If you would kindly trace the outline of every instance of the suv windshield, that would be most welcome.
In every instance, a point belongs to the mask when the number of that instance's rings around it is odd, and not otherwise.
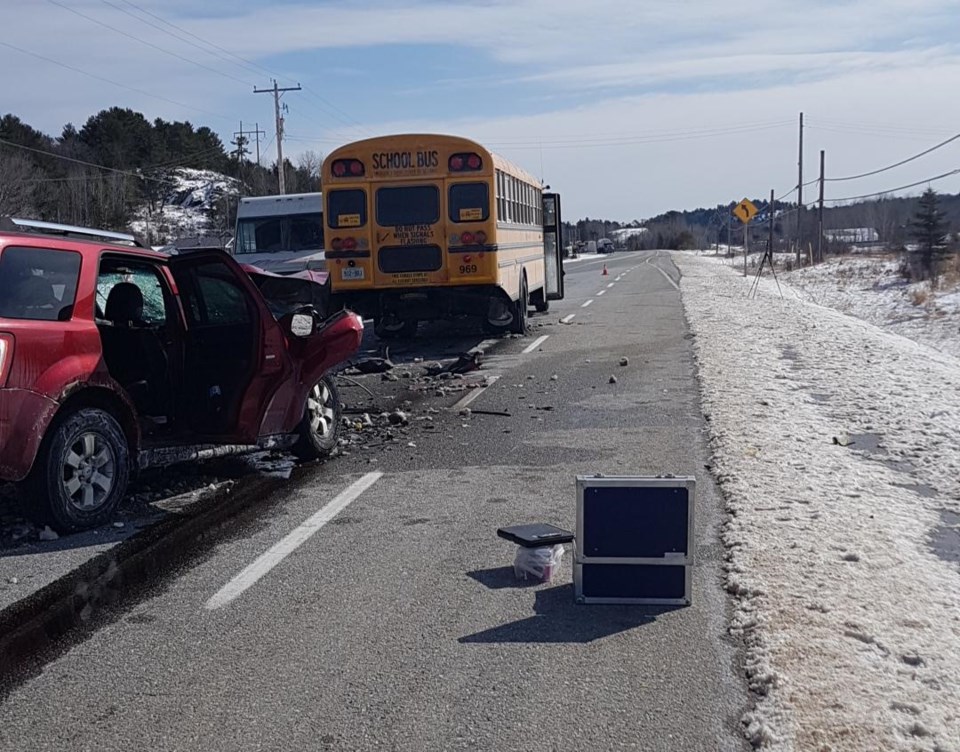
[[[81,260],[80,253],[31,248],[8,247],[0,253],[0,318],[48,321],[68,321],[72,314]]]

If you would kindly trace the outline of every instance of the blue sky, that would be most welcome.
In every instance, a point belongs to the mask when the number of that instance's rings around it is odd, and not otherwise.
[[[827,177],[861,173],[899,160],[960,132],[960,102],[954,93],[960,78],[960,8],[955,0],[845,0],[840,2],[756,0],[743,8],[716,0],[592,0],[389,0],[269,2],[245,0],[0,0],[5,33],[0,41],[1,108],[50,133],[112,105],[135,108],[149,116],[210,125],[229,143],[240,120],[268,131],[264,157],[274,157],[272,98],[251,91],[278,78],[281,85],[302,84],[304,91],[287,93],[285,153],[295,161],[304,150],[323,152],[360,136],[403,131],[451,132],[475,137],[544,179],[564,195],[567,217],[645,218],[672,208],[689,208],[789,191],[796,183],[798,113],[806,115],[805,180],[815,177],[820,149],[827,150]],[[828,183],[829,198],[862,195],[916,182],[960,166],[960,140],[906,166],[864,180]],[[960,192],[960,175],[933,184],[941,191]]]

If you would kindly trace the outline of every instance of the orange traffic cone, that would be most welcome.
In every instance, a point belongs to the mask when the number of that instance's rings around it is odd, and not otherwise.
[[[603,267],[602,276],[608,276],[608,272],[606,264],[604,264]]]

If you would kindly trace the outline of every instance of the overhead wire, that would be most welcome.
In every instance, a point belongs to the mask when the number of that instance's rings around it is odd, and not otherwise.
[[[121,88],[186,109],[202,113],[232,123],[233,119],[221,113],[218,113],[181,102],[157,94],[104,77],[48,57],[0,40],[0,45],[16,51],[100,81]]]
[[[49,151],[28,146],[4,139],[0,138],[0,144],[14,148],[40,154],[65,161],[91,167],[109,172],[137,178],[149,181],[167,183],[173,182],[173,180],[148,176],[138,172],[114,168],[75,158]]]
[[[256,62],[252,61],[190,31],[156,14],[129,0],[119,0],[124,4],[198,41],[210,48],[239,61],[233,65],[253,71],[257,71],[277,79],[294,81],[288,77],[277,73]],[[357,128],[368,133],[364,127],[341,109],[318,94],[307,86],[300,86],[304,92],[324,105],[323,114],[337,120],[351,128]],[[108,0],[102,0],[107,5],[123,10]]]
[[[225,55],[220,53],[214,49],[207,49],[186,37],[185,35],[195,36],[176,26],[165,21],[154,14],[132,3],[125,3],[147,15],[160,20],[183,33],[179,34],[141,17],[135,13],[118,5],[110,0],[101,0],[102,3],[134,19],[222,61],[248,73],[253,72],[260,73],[246,64],[236,62]]]
[[[196,66],[238,83],[249,86],[249,82],[172,51],[136,36],[75,9],[57,0],[48,0],[46,1],[95,24],[138,42],[172,57]]]
[[[521,149],[526,148],[562,148],[588,146],[609,146],[632,145],[647,143],[658,143],[682,140],[690,140],[753,132],[782,127],[793,122],[789,121],[776,121],[767,123],[749,124],[737,126],[681,131],[677,130],[635,134],[623,136],[583,136],[529,140],[502,141],[492,140],[486,145],[497,148]]]
[[[879,174],[911,162],[916,160],[959,139],[960,139],[960,132],[947,139],[933,146],[910,157],[882,168],[855,175],[835,178],[824,178],[828,182],[837,182],[854,180]]]
[[[923,185],[955,175],[960,174],[960,167],[936,176],[898,187],[872,193],[849,197],[824,199],[825,202],[834,203],[860,200],[882,196],[899,191]]]

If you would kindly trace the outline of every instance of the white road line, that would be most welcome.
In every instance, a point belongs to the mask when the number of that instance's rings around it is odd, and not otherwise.
[[[574,318],[576,314],[570,314],[560,319],[560,323],[567,324]]]
[[[654,268],[678,291],[680,290],[679,285],[675,282],[672,279],[669,275],[657,266],[653,264],[649,265]],[[648,259],[646,263],[649,264],[649,259]]]
[[[550,335],[542,335],[525,348],[522,352],[523,354],[527,354],[531,353],[535,350],[541,345],[548,339]]]
[[[597,296],[603,296],[601,295],[605,294],[606,290],[602,290],[596,293]]]
[[[501,377],[498,375],[492,375],[487,378],[487,386],[473,390],[452,406],[450,410],[459,410],[465,408],[481,395],[484,391],[495,383]]]
[[[340,512],[372,486],[382,477],[383,472],[371,472],[357,480],[299,526],[269,549],[243,570],[207,601],[205,609],[214,610],[225,606],[251,587],[328,523]]]
[[[588,307],[590,305],[594,302],[592,298],[583,303],[581,307],[584,308]]]
[[[615,283],[613,282],[612,282],[607,285],[607,287],[608,289],[614,287]]]

